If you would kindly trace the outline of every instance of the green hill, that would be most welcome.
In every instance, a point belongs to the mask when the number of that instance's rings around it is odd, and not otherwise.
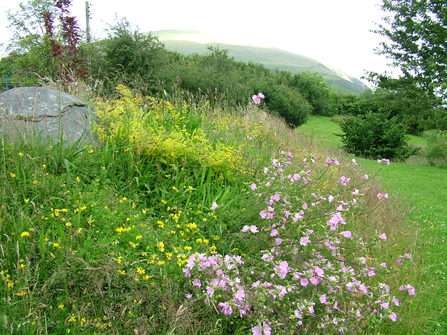
[[[308,71],[322,75],[328,83],[336,89],[343,92],[357,94],[363,91],[366,86],[359,79],[352,77],[341,71],[323,64],[311,58],[301,55],[276,48],[233,44],[231,42],[219,40],[203,32],[186,30],[161,30],[152,32],[161,42],[165,44],[166,49],[188,55],[196,53],[201,54],[209,53],[208,47],[213,46],[217,46],[222,49],[227,49],[230,56],[236,60],[248,62],[249,61],[262,64],[273,71],[278,69],[289,71],[295,73]]]

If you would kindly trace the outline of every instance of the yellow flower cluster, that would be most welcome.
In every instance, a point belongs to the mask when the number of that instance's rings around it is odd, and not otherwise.
[[[126,86],[120,85],[116,88],[121,95],[121,99],[97,103],[95,109],[98,121],[94,126],[94,130],[102,142],[111,141],[115,143],[126,143],[140,152],[164,160],[169,163],[184,162],[191,162],[220,171],[229,172],[229,167],[237,170],[244,166],[240,148],[229,146],[221,142],[212,143],[200,126],[190,124],[187,118],[189,106],[185,105],[181,108],[176,108],[169,102],[151,97],[144,98],[132,93]]]

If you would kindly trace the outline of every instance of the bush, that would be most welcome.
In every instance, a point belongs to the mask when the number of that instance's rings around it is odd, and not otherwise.
[[[352,117],[346,117],[340,124],[341,130],[345,133],[341,135],[343,147],[347,152],[361,157],[375,159],[387,158],[390,159],[404,160],[412,155],[416,154],[417,149],[411,149],[407,143],[408,139],[403,125],[399,123],[395,118],[388,119],[385,114],[377,114],[370,112],[362,116]]]
[[[423,136],[427,140],[426,157],[430,165],[434,166],[435,164],[444,163],[441,165],[447,165],[447,131],[431,130],[424,132]]]
[[[262,91],[266,95],[265,102],[269,110],[272,114],[282,116],[289,127],[294,128],[300,126],[306,122],[311,112],[312,107],[304,98],[299,91],[290,87],[282,85],[276,85],[276,83],[269,83],[271,84]]]

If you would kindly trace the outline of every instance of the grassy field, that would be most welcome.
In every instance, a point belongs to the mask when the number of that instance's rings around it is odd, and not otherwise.
[[[445,219],[441,182],[445,170],[394,163],[388,166],[364,160],[358,166],[336,148],[336,125],[325,118],[311,118],[309,123],[295,132],[253,104],[237,110],[212,109],[206,102],[190,107],[177,96],[177,104],[144,97],[120,85],[115,99],[94,103],[98,122],[93,125],[99,141],[95,146],[67,146],[62,143],[38,142],[26,137],[0,139],[0,193],[3,200],[0,209],[0,334],[7,334],[270,334],[312,333],[383,334],[444,334],[446,329],[444,321],[445,289],[442,235]],[[375,170],[381,170],[378,178],[372,178]]]
[[[413,229],[413,233],[419,235],[418,250],[420,266],[424,267],[424,273],[421,284],[425,297],[421,303],[425,305],[428,311],[426,315],[437,315],[437,318],[428,318],[426,322],[430,325],[427,330],[429,334],[442,334],[447,332],[447,301],[446,297],[447,289],[447,283],[446,279],[447,269],[446,261],[447,251],[446,239],[447,233],[447,169],[425,165],[413,164],[411,162],[426,162],[422,157],[411,157],[406,163],[394,162],[388,166],[383,166],[377,178],[383,186],[384,190],[389,193],[391,198],[403,205],[403,209],[406,213],[406,224]],[[307,123],[298,129],[298,133],[303,134],[315,142],[335,150],[341,146],[340,137],[333,135],[340,133],[339,126],[328,117],[312,116]],[[371,174],[377,170],[377,161],[362,159],[357,159],[362,169]],[[410,143],[423,147],[426,145],[426,139],[416,136],[410,136]]]

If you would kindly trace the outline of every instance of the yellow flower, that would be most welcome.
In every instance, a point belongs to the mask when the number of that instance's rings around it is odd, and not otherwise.
[[[76,316],[73,315],[66,321],[71,322],[76,322]]]
[[[61,304],[57,307],[62,310],[65,308],[64,304]]]
[[[16,178],[16,174],[14,173],[10,173],[10,177],[12,178]]]
[[[23,153],[19,152],[18,155],[22,157],[23,156],[25,155]]]
[[[92,149],[87,152],[90,154],[94,153],[94,150]]]
[[[136,235],[136,240],[140,240],[144,238],[143,237],[142,235],[138,235],[137,237]]]
[[[60,248],[60,244],[58,243],[53,243],[53,246],[56,248]]]
[[[145,274],[145,270],[141,267],[137,267],[136,271],[138,272],[136,273],[142,274],[140,275]]]
[[[119,274],[124,275],[126,274],[126,271],[122,270],[117,270]]]
[[[30,236],[30,233],[26,231],[24,232],[22,232],[20,236],[23,237]]]
[[[21,291],[17,293],[16,292],[16,296],[22,296],[26,295],[26,292],[25,291]]]
[[[26,203],[29,203],[30,199],[28,198],[29,199],[24,199],[25,204]]]

